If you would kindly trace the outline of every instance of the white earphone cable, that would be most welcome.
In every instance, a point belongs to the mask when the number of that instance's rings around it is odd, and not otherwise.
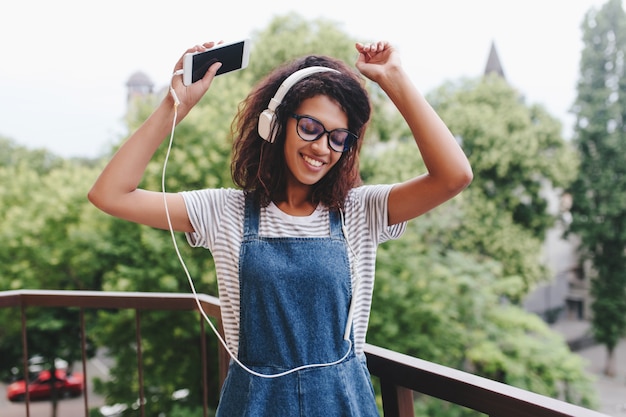
[[[330,366],[338,364],[344,361],[348,356],[352,350],[352,342],[350,338],[350,333],[353,309],[356,290],[351,303],[348,316],[348,321],[344,338],[349,344],[347,351],[341,358],[335,361],[327,363],[311,364],[304,365],[282,372],[274,374],[263,374],[250,369],[239,360],[228,347],[226,342],[214,325],[203,309],[190,274],[178,247],[172,223],[168,205],[165,183],[167,165],[172,147],[178,111],[179,100],[170,82],[170,92],[174,100],[174,114],[170,137],[163,165],[161,180],[161,184],[164,207],[170,233],[174,248],[180,263],[184,271],[188,281],[199,311],[211,328],[233,361],[246,371],[253,375],[263,378],[276,378],[305,369]],[[174,73],[172,77],[182,74],[182,69]],[[343,226],[343,214],[342,216],[342,228]]]

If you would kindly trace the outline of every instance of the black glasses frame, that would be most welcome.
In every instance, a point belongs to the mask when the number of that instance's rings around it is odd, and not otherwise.
[[[327,142],[330,149],[336,152],[341,153],[348,151],[358,140],[358,136],[346,129],[340,128],[328,131],[323,124],[323,123],[313,117],[305,115],[293,114],[290,116],[297,120],[296,129],[299,137],[304,141],[311,142],[318,140],[325,134],[327,135]],[[316,123],[323,129],[318,135],[311,139],[304,138],[300,131],[300,120],[305,119]],[[336,143],[331,140],[331,135],[336,132],[348,134],[343,142],[343,148],[337,149],[331,144]]]

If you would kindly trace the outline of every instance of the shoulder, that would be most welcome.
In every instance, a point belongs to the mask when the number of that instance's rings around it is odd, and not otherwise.
[[[355,208],[361,207],[366,209],[372,205],[379,206],[386,206],[389,194],[394,184],[382,184],[380,185],[365,185],[354,188],[349,192],[346,201],[346,207]]]
[[[192,191],[180,192],[185,203],[189,219],[195,231],[193,234],[188,234],[188,240],[195,246],[204,246],[211,249],[221,234],[232,235],[240,232],[245,204],[245,197],[243,191],[232,189],[205,189]]]
[[[369,230],[372,239],[378,243],[401,236],[406,228],[406,223],[402,223],[398,225],[389,226],[388,221],[388,201],[389,193],[395,184],[384,184],[380,185],[366,185],[355,188],[349,192],[345,207],[347,223],[352,225],[357,228],[364,230]]]
[[[241,207],[243,210],[245,199],[243,191],[229,188],[219,188],[215,189],[205,189],[180,192],[189,209],[191,207],[210,207],[217,211],[226,207]]]

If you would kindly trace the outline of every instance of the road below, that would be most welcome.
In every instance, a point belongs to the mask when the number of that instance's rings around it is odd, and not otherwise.
[[[85,397],[81,396],[76,398],[66,398],[58,401],[57,417],[79,417],[85,415]],[[6,395],[6,384],[0,382],[0,417],[24,417],[27,415],[26,408],[26,404],[22,402],[13,403],[7,400]],[[52,414],[52,405],[51,401],[36,401],[29,404],[29,413],[30,417],[50,417]],[[99,377],[97,378],[106,379],[108,375],[106,366],[97,358],[88,362],[87,367],[87,373],[90,378]],[[101,396],[94,394],[91,390],[92,384],[88,382],[88,394],[87,396],[89,409],[98,407],[104,404],[104,400]],[[74,369],[78,371],[83,367],[78,363]]]

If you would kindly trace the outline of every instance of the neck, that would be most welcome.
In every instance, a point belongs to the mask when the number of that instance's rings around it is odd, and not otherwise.
[[[312,202],[310,196],[310,187],[302,187],[296,188],[292,187],[288,187],[287,192],[283,199],[275,202],[276,206],[284,212],[290,215],[299,216],[306,216],[312,214],[316,208],[318,206]]]

